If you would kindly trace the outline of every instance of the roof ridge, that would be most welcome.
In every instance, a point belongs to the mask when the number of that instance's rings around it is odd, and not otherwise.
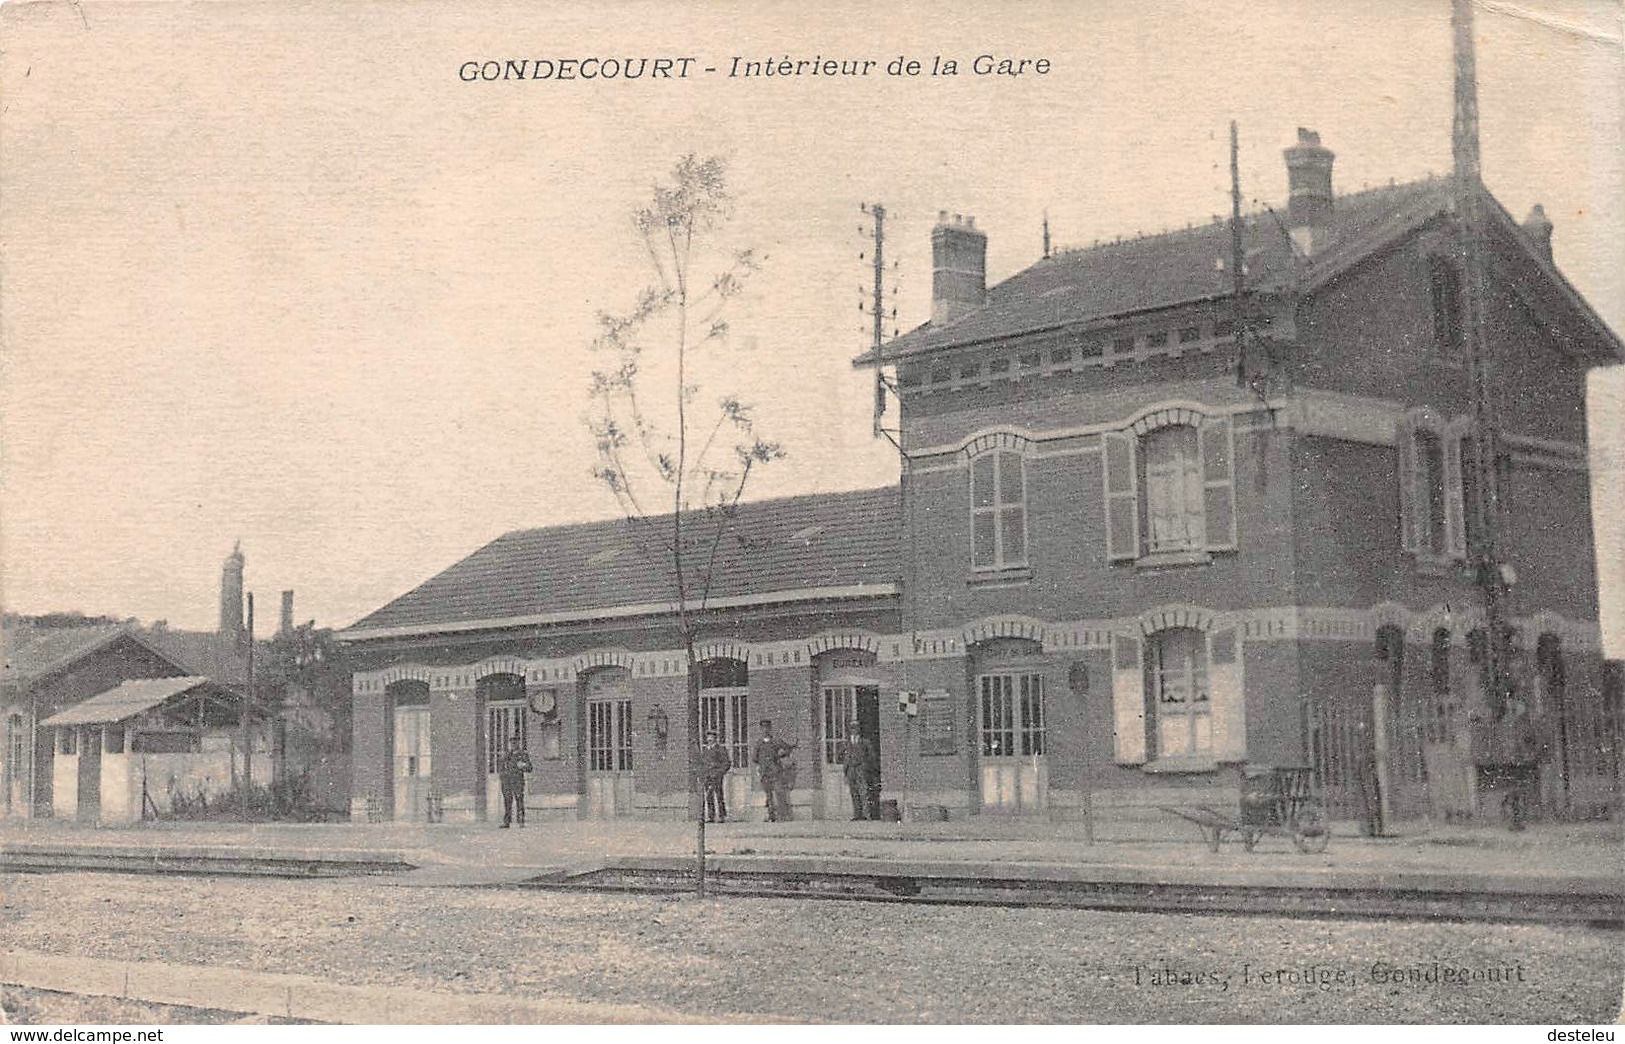
[[[854,497],[898,490],[897,483],[851,490],[801,493],[740,502],[739,506],[742,510],[771,505],[784,504],[814,499],[826,501],[833,498]],[[522,535],[545,532],[549,533],[609,526],[630,521],[629,517],[623,515],[610,518],[526,527],[505,532],[482,545],[482,550],[497,542]],[[650,521],[672,518],[671,511],[645,517]],[[689,513],[699,513],[706,509],[692,508]]]

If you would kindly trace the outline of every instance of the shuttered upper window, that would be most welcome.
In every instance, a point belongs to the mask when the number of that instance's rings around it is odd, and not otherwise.
[[[1103,434],[1107,552],[1110,560],[1134,560],[1154,555],[1230,550],[1237,546],[1234,488],[1233,435],[1229,416],[1206,417],[1184,409],[1175,422]]]

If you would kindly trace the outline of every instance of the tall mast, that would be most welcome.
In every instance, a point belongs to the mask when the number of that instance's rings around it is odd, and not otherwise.
[[[1485,611],[1484,680],[1487,707],[1499,709],[1509,673],[1505,630],[1506,590],[1499,557],[1499,504],[1496,417],[1491,362],[1485,341],[1485,285],[1481,167],[1472,0],[1452,0],[1452,24],[1454,41],[1453,190],[1462,273],[1460,305],[1473,421],[1473,503],[1467,506],[1474,520],[1474,546],[1469,548],[1470,563],[1483,598]]]

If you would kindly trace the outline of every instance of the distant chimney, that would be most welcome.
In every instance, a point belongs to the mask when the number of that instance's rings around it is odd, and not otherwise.
[[[281,604],[279,628],[279,634],[290,634],[294,629],[293,617],[294,599],[294,591],[285,589],[281,594]]]
[[[1334,209],[1331,177],[1334,153],[1322,146],[1317,132],[1299,127],[1297,145],[1284,150],[1289,179],[1288,227],[1295,246],[1306,256],[1312,256],[1323,249]]]
[[[245,559],[238,542],[224,563],[222,570],[218,634],[235,640],[241,638],[244,632],[244,619],[243,596]]]
[[[1552,246],[1553,225],[1547,216],[1542,205],[1536,202],[1521,226],[1542,257],[1549,263],[1553,261]]]
[[[973,217],[950,216],[942,210],[932,233],[933,265],[932,300],[932,323],[942,325],[982,306],[986,299],[986,235],[975,228]]]

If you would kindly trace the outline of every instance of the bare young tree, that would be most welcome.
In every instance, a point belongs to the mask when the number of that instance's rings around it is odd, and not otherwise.
[[[705,891],[705,815],[697,766],[700,741],[700,674],[696,651],[697,626],[711,592],[719,551],[730,538],[744,543],[732,524],[753,470],[785,456],[781,446],[758,435],[750,407],[732,394],[714,392],[711,403],[701,403],[702,390],[708,382],[724,383],[729,373],[727,310],[761,260],[752,250],[726,252],[716,242],[733,209],[722,160],[689,155],[678,161],[668,182],[655,184],[651,199],[633,212],[633,226],[646,252],[652,279],[626,314],[601,313],[593,346],[604,362],[592,375],[589,426],[597,449],[596,477],[612,491],[651,562],[669,566],[676,619],[687,662],[687,738],[690,805],[696,824],[698,888]]]

